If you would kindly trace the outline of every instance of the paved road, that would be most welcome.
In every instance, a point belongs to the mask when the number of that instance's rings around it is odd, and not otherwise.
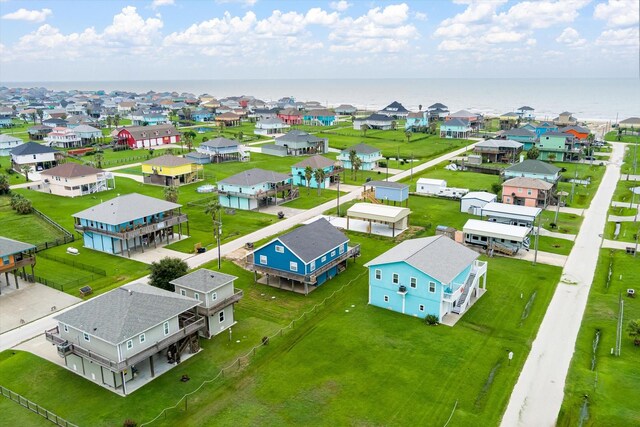
[[[600,249],[596,242],[600,242],[606,221],[608,208],[620,175],[620,171],[624,150],[624,144],[613,144],[613,153],[601,184],[597,191],[589,209],[585,210],[585,218],[563,271],[562,280],[555,291],[529,355],[513,391],[501,424],[506,427],[519,426],[543,427],[554,426],[564,397],[564,386],[569,366],[574,350],[576,340],[586,305]]]

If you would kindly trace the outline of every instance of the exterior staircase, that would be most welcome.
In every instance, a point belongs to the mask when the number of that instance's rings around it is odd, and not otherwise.
[[[470,299],[471,291],[474,288],[476,276],[475,272],[471,272],[465,282],[464,286],[464,290],[462,294],[458,300],[455,307],[451,310],[455,313],[459,314],[464,312],[468,308]]]
[[[383,203],[379,200],[375,198],[375,194],[374,191],[370,190],[366,191],[363,191],[362,196],[363,200],[366,200],[372,203],[376,204],[380,204]]]
[[[492,256],[496,252],[504,254],[510,256],[514,256],[518,251],[518,249],[504,244],[499,242],[493,242],[492,246],[489,249],[489,255]]]

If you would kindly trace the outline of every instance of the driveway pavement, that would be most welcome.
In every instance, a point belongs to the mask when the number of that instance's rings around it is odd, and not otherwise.
[[[600,241],[607,217],[608,208],[620,175],[620,168],[624,152],[624,144],[614,143],[611,159],[589,209],[585,211],[584,220],[563,270],[562,279],[554,294],[512,394],[501,423],[505,427],[521,426],[542,427],[555,426],[557,418],[563,400],[565,382],[594,275],[600,248],[596,243]]]

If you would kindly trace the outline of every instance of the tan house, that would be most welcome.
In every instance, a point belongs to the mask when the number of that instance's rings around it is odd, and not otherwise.
[[[68,197],[73,197],[86,195],[108,190],[115,188],[115,180],[112,174],[103,170],[88,166],[74,163],[65,163],[40,173],[44,184],[44,191],[56,195]]]

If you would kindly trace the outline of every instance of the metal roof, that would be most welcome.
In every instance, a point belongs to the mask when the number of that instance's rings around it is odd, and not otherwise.
[[[353,150],[355,150],[356,154],[362,154],[364,155],[376,153],[380,152],[381,150],[377,148],[363,143],[360,143],[353,146],[349,147],[344,150],[341,151],[344,153],[348,153],[352,151]]]
[[[178,278],[170,282],[171,284],[197,291],[205,293],[212,291],[224,285],[237,279],[238,277],[219,272],[215,272],[204,268],[192,272]]]
[[[214,148],[229,147],[235,147],[241,144],[238,141],[229,139],[227,138],[219,137],[214,139],[205,141],[200,144],[200,146],[205,146]]]
[[[462,200],[471,199],[477,199],[488,202],[491,202],[497,199],[497,195],[488,192],[480,191],[478,192],[470,192],[461,197]]]
[[[380,204],[364,203],[356,203],[347,210],[347,216],[357,218],[368,219],[390,223],[395,223],[408,216],[411,212],[408,208]]]
[[[363,266],[367,267],[398,262],[404,262],[432,277],[442,283],[448,284],[479,257],[478,253],[458,243],[443,235],[405,240],[388,251],[370,261]]]
[[[181,207],[181,205],[163,200],[136,193],[126,194],[115,198],[74,214],[72,216],[76,218],[80,218],[112,225],[119,225],[133,220],[176,209]]]
[[[473,219],[468,219],[463,228],[463,232],[476,235],[517,241],[521,243],[531,230],[529,227],[524,227],[489,221],[484,221]]]
[[[362,185],[367,186],[386,188],[393,188],[402,189],[407,188],[410,186],[408,184],[398,183],[400,182],[384,181],[371,181],[364,184]]]
[[[191,160],[176,156],[166,154],[168,155],[164,155],[157,157],[153,158],[144,162],[142,164],[157,166],[165,166],[167,167],[180,166],[194,163]]]
[[[482,207],[482,215],[493,213],[504,214],[509,214],[528,217],[532,218],[536,218],[541,212],[541,208],[508,204],[495,202],[491,202]]]
[[[560,168],[548,163],[535,159],[528,159],[513,165],[505,169],[506,171],[511,172],[533,173],[542,174],[549,174],[553,175],[557,174],[560,170]]]
[[[289,142],[293,143],[304,142],[321,142],[325,139],[319,138],[304,131],[298,130],[291,130],[284,135],[275,139],[276,142],[281,142],[285,143]]]
[[[481,148],[494,148],[498,149],[503,148],[511,148],[515,149],[522,148],[523,144],[519,142],[508,139],[490,139],[479,142],[474,148],[480,147]]]

